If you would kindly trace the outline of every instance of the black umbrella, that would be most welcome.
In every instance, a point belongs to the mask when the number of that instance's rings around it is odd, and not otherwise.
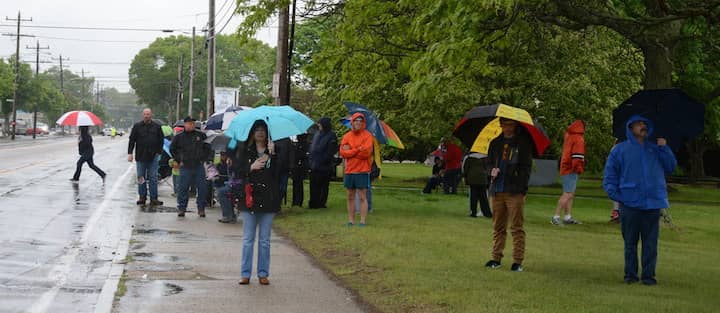
[[[653,142],[656,138],[665,138],[672,149],[678,151],[686,142],[703,133],[704,129],[704,116],[705,108],[703,104],[695,100],[679,89],[656,89],[654,90],[643,90],[636,93],[613,111],[613,135],[621,141],[626,139],[626,124],[629,118],[634,115],[640,115],[650,120],[655,126],[650,138]]]

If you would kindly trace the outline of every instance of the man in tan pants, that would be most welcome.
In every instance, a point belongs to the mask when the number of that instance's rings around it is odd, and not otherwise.
[[[486,263],[486,268],[500,268],[507,235],[507,226],[509,221],[513,242],[513,263],[510,270],[517,272],[523,272],[522,263],[524,259],[525,245],[524,216],[524,205],[532,163],[532,142],[526,130],[520,126],[518,122],[501,117],[500,122],[503,133],[491,142],[488,153],[488,163],[492,180],[490,191],[494,196],[492,201],[493,219],[493,244],[492,259]]]

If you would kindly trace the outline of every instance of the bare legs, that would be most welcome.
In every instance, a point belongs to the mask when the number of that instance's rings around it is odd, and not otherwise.
[[[360,223],[365,225],[366,217],[368,212],[367,195],[367,190],[363,188],[364,189],[347,189],[347,202],[348,222],[355,225],[355,196],[359,197],[360,207]]]

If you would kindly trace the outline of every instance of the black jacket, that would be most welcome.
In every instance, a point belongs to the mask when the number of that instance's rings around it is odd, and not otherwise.
[[[132,154],[135,149],[135,161],[146,162],[151,161],[158,155],[162,153],[164,140],[163,133],[160,125],[152,121],[148,123],[141,121],[134,124],[129,137],[128,154]]]
[[[209,144],[204,142],[208,137],[200,131],[196,130],[191,132],[182,132],[176,135],[171,142],[170,151],[174,159],[182,164],[181,166],[186,168],[195,167],[210,159],[211,153],[211,148]]]
[[[255,145],[249,146],[240,153],[238,168],[240,177],[247,177],[247,183],[251,184],[253,188],[254,207],[248,209],[242,201],[239,209],[246,211],[262,213],[276,213],[280,211],[280,198],[279,179],[281,166],[279,164],[278,153],[271,155],[269,167],[260,170],[250,171],[250,166],[259,156]]]
[[[85,133],[81,133],[78,144],[79,154],[84,157],[92,157],[94,154],[94,149],[92,143],[92,138],[90,134],[86,132]]]
[[[329,130],[324,130],[314,135],[313,140],[310,147],[309,160],[310,169],[313,171],[324,172],[332,172],[334,164],[334,156],[338,149],[338,144],[336,134]]]
[[[488,169],[499,167],[502,162],[505,146],[507,143],[506,168],[502,169],[500,175],[504,175],[504,191],[513,194],[527,194],[529,180],[532,167],[532,153],[533,145],[529,134],[520,126],[518,126],[518,132],[511,139],[505,139],[502,133],[490,143],[486,164]],[[496,177],[496,181],[490,186],[491,192],[495,193],[495,185],[498,180]]]

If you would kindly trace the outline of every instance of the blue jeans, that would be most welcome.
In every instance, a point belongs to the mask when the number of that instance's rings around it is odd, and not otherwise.
[[[625,279],[636,281],[638,280],[638,265],[637,246],[640,239],[642,240],[642,253],[641,257],[642,271],[640,279],[644,282],[655,282],[655,272],[657,260],[657,248],[659,233],[659,221],[661,214],[660,209],[648,210],[631,209],[626,207],[621,207],[620,212],[620,219],[623,238],[624,239]]]
[[[197,191],[196,203],[197,203],[198,210],[204,210],[206,203],[207,184],[204,166],[201,164],[194,167],[184,167],[180,168],[179,189],[177,194],[178,210],[184,212],[187,207],[189,196],[188,192],[190,185],[194,185]]]
[[[252,273],[252,266],[256,231],[259,227],[258,253],[257,266],[257,277],[269,277],[270,253],[270,241],[271,229],[275,213],[251,213],[247,211],[242,211],[241,214],[243,221],[243,241],[241,263],[241,278],[250,278]]]
[[[179,175],[172,175],[173,187],[173,193],[175,193],[177,195],[179,188]]]
[[[225,185],[224,186],[216,188],[217,192],[217,199],[220,204],[223,218],[228,218],[233,219],[237,218],[230,198],[226,195],[232,190],[229,186]]]
[[[147,195],[149,186],[150,199],[154,200],[158,198],[158,190],[157,186],[158,180],[159,156],[151,161],[147,161],[143,162],[137,161],[136,164],[136,168],[138,188],[138,192],[139,196],[144,198],[148,196]]]

